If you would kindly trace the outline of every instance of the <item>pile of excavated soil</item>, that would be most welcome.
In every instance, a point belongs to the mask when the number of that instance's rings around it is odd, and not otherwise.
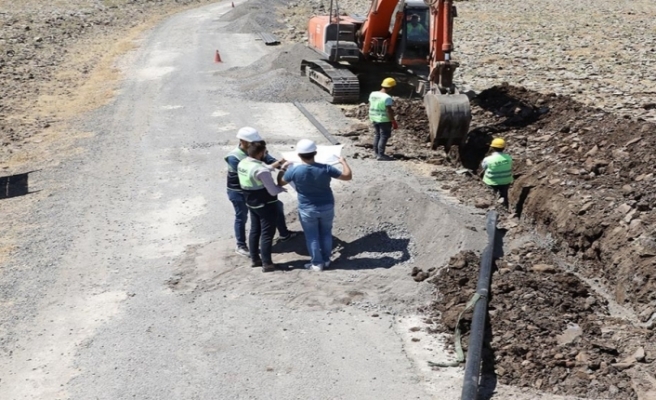
[[[561,271],[549,264],[543,264],[537,248],[530,244],[507,255],[497,262],[498,269],[493,276],[489,309],[489,322],[492,335],[484,361],[486,371],[494,371],[500,383],[534,388],[547,392],[593,398],[630,399],[637,398],[631,382],[630,370],[651,361],[644,355],[654,351],[653,341],[656,337],[654,333],[622,326],[622,322],[609,317],[607,302],[573,274]],[[452,333],[456,326],[458,316],[475,291],[480,258],[472,252],[462,252],[455,256],[431,280],[439,292],[439,298],[430,311],[441,317],[440,331]],[[463,315],[460,326],[464,333],[465,349],[472,317],[471,311]]]
[[[233,80],[239,89],[229,95],[253,101],[276,102],[289,102],[298,101],[303,102],[324,101],[329,98],[328,94],[312,83],[307,78],[300,75],[301,60],[316,58],[317,54],[302,44],[284,45],[279,52],[265,56],[245,67],[234,67],[220,74]]]
[[[480,152],[495,135],[507,139],[509,152],[515,159],[514,169],[516,180],[511,189],[511,206],[517,215],[557,239],[555,251],[574,258],[584,267],[581,272],[591,277],[600,276],[620,304],[629,303],[647,321],[656,310],[656,218],[655,214],[654,167],[656,163],[656,125],[624,118],[582,105],[567,97],[533,92],[522,88],[504,85],[484,90],[472,103],[473,120],[470,140],[479,143],[472,150],[476,162],[469,162],[475,167],[484,154]],[[404,129],[404,114],[400,113],[399,120],[401,127],[392,137],[390,149],[399,159],[418,158],[444,164],[447,159],[440,150],[433,152],[427,146],[424,130]],[[433,171],[441,185],[466,202],[484,208],[493,204],[480,179],[473,173],[454,174],[451,169]],[[345,134],[370,147],[371,133],[367,124],[356,124]],[[424,111],[421,102],[415,102],[415,115]],[[366,115],[362,107],[354,115],[359,118]]]
[[[272,18],[277,8],[285,6],[287,2],[286,0],[252,0],[243,4],[221,17],[220,21],[229,23],[224,29],[230,32],[237,33],[271,32],[280,29],[285,26],[275,18]]]
[[[302,59],[312,59],[317,58],[318,54],[302,44],[285,44],[277,52],[264,56],[255,62],[245,67],[236,67],[220,73],[221,77],[227,77],[233,79],[238,89],[233,92],[222,94],[241,98],[252,101],[275,102],[289,102],[298,101],[302,102],[325,101],[330,97],[317,86],[309,82],[308,78],[300,75],[300,67]],[[228,27],[231,31],[245,33],[271,32],[283,26],[272,17],[280,7],[288,3],[283,0],[271,1],[253,0],[222,16],[222,21],[230,21]]]

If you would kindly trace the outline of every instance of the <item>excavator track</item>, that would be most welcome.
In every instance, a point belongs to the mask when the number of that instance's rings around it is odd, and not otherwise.
[[[320,86],[332,96],[331,102],[338,104],[358,103],[360,96],[360,87],[358,78],[346,66],[330,63],[324,60],[303,60],[301,64],[301,74],[307,76],[310,81]]]

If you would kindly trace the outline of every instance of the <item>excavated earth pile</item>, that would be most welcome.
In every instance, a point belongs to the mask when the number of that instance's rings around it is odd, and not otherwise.
[[[514,172],[516,180],[511,189],[511,205],[516,215],[557,239],[554,251],[574,258],[581,264],[583,273],[589,276],[601,276],[605,285],[613,289],[616,301],[631,304],[647,321],[651,316],[656,300],[656,227],[654,179],[656,124],[618,116],[580,104],[567,97],[533,92],[523,88],[505,85],[489,88],[472,101],[474,118],[469,142],[476,142],[469,149],[475,156],[474,166],[479,163],[492,136],[502,136],[508,141],[508,150],[515,160]],[[427,132],[421,101],[401,100],[399,110],[400,129],[394,134],[389,146],[398,159],[419,158],[437,164],[453,163],[458,157],[447,157],[442,151],[431,151],[426,140]],[[480,179],[473,173],[454,174],[451,168],[432,172],[443,187],[466,202],[485,209],[493,203]],[[344,134],[358,140],[356,144],[370,149],[371,133],[368,124],[360,123]],[[354,110],[347,111],[347,115],[365,119],[367,106],[362,105]]]
[[[490,310],[494,367],[501,383],[535,388],[542,391],[598,398],[629,399],[653,387],[644,376],[653,376],[654,336],[656,304],[656,223],[654,213],[653,167],[656,125],[585,106],[565,96],[538,93],[519,87],[500,85],[484,91],[472,100],[473,124],[466,145],[447,154],[429,149],[426,117],[421,100],[396,99],[400,126],[387,147],[397,160],[420,160],[433,165],[429,173],[437,179],[438,187],[466,203],[482,209],[494,208],[496,200],[474,171],[462,168],[461,162],[476,170],[494,136],[504,137],[515,160],[515,181],[510,191],[511,211],[500,210],[508,254],[498,262],[499,270],[493,278],[493,298]],[[453,332],[455,320],[475,290],[479,258],[472,254],[460,254],[432,280],[442,298],[432,307],[441,316],[442,331]],[[372,131],[367,121],[367,104],[345,109],[345,115],[362,120],[343,134],[363,148],[360,157],[371,157]],[[538,244],[527,240],[536,230],[545,236]]]
[[[537,258],[527,262],[526,254],[537,251],[534,245],[530,244],[512,252],[499,261],[492,281],[489,314],[491,341],[487,343],[484,353],[484,374],[495,374],[500,383],[534,388],[553,393],[583,396],[590,398],[635,399],[637,395],[632,385],[631,371],[648,366],[645,352],[653,354],[655,333],[647,330],[627,327],[623,321],[610,317],[606,300],[571,273],[561,271]],[[429,311],[441,317],[437,331],[452,333],[456,326],[458,316],[475,291],[480,258],[472,252],[462,252],[455,256],[431,280],[441,296]],[[459,324],[465,333],[464,348],[471,321],[471,312],[465,314]]]

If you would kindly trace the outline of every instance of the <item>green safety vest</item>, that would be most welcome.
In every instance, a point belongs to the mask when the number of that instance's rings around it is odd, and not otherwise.
[[[258,170],[262,169],[264,165],[262,161],[256,160],[249,157],[239,162],[238,169],[238,175],[240,187],[243,191],[246,203],[247,206],[251,208],[261,208],[268,204],[277,202],[277,196],[273,196],[269,194],[261,180],[257,179],[255,175]]]
[[[390,122],[390,118],[388,117],[387,110],[385,103],[387,99],[391,97],[387,94],[379,91],[375,91],[370,94],[369,101],[370,105],[369,110],[369,116],[371,121],[377,123]]]
[[[496,152],[495,153],[485,158],[486,167],[483,179],[484,183],[490,186],[508,185],[513,182],[512,169],[512,157],[506,153]]]
[[[240,162],[248,156],[245,151],[238,147],[228,153],[224,158],[228,166],[227,185],[228,190],[241,191],[238,174],[236,170],[233,169],[228,162],[228,157],[233,157],[237,158]]]
[[[423,25],[419,24],[415,27],[410,23],[406,24],[408,32],[408,36],[412,36],[417,37],[424,35],[428,33],[426,29],[425,29]]]

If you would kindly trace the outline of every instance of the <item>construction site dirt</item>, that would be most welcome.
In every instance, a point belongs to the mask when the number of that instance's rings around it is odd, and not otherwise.
[[[631,111],[596,108],[578,101],[587,93],[564,95],[535,90],[527,81],[523,87],[500,83],[504,73],[520,66],[496,66],[520,59],[501,54],[480,55],[473,44],[493,38],[483,28],[458,31],[459,39],[466,34],[464,73],[483,77],[470,93],[473,119],[467,142],[449,152],[431,149],[429,126],[421,98],[395,97],[395,110],[399,124],[387,147],[395,169],[392,179],[379,172],[387,163],[375,163],[367,104],[341,107],[354,124],[346,130],[326,114],[317,117],[345,144],[345,155],[372,165],[356,172],[367,185],[343,189],[336,196],[340,203],[335,224],[337,267],[352,270],[338,285],[329,281],[331,275],[308,278],[271,279],[252,289],[241,271],[232,271],[212,288],[214,275],[190,262],[166,282],[172,293],[194,292],[194,297],[220,290],[283,296],[298,281],[305,285],[298,296],[289,301],[289,307],[327,309],[346,305],[373,314],[399,315],[417,307],[418,294],[434,303],[420,308],[431,333],[453,333],[460,313],[473,294],[478,274],[479,253],[461,252],[443,265],[435,265],[473,240],[466,235],[483,229],[467,219],[430,196],[436,193],[452,202],[476,208],[479,215],[494,208],[501,213],[505,255],[497,261],[492,283],[482,385],[494,388],[496,381],[535,393],[579,396],[591,399],[656,399],[656,227],[655,204],[656,124],[640,115],[654,115],[654,102],[641,99]],[[60,95],[79,95],[77,80],[93,71],[101,53],[79,57],[84,40],[128,27],[161,5],[200,4],[210,0],[127,2],[125,8],[99,6],[74,15],[66,12],[29,10],[19,15],[3,17],[5,40],[0,64],[4,86],[0,156],[14,170],[14,158],[67,120],[108,102],[112,94],[65,114],[48,102]],[[224,84],[213,93],[237,102],[264,101],[279,104],[295,101],[325,105],[326,94],[299,75],[299,60],[316,55],[304,46],[307,17],[326,10],[327,0],[251,0],[211,21],[234,33],[249,35],[262,31],[273,32],[283,42],[276,51],[248,64],[209,73]],[[515,181],[510,190],[511,210],[501,209],[492,192],[481,182],[478,167],[493,136],[505,137],[514,160]],[[299,264],[296,242],[276,244],[283,262]],[[558,0],[515,2],[519,14],[533,4],[546,4],[544,10],[564,6]],[[339,3],[348,12],[365,12],[370,0],[348,0]],[[212,137],[188,147],[195,150],[233,144]],[[460,323],[465,349],[471,314],[465,313]],[[554,72],[546,68],[524,71],[528,80],[540,80],[530,75]],[[476,16],[492,25],[493,18],[472,13],[459,19],[474,21]],[[516,44],[504,46],[522,51],[524,37],[512,37]],[[61,65],[78,71],[73,75],[56,75]],[[179,103],[162,103],[160,109],[173,113]],[[297,215],[288,210],[288,223],[298,229]],[[65,46],[78,44],[65,65]],[[467,7],[485,9],[487,2],[470,1]],[[653,46],[647,43],[639,54],[648,58]],[[238,263],[231,248],[225,265]],[[637,19],[633,10],[615,17]],[[644,71],[635,77],[654,83]],[[421,177],[406,184],[404,174]],[[99,80],[92,86],[94,93],[101,93]],[[7,290],[7,298],[17,302],[13,291]],[[215,49],[207,49],[209,66]],[[56,161],[64,156],[59,153],[48,156]],[[221,52],[229,65],[231,53]],[[207,246],[212,255],[220,245]]]
[[[493,279],[491,312],[492,348],[499,382],[540,388],[555,392],[598,398],[602,393],[613,398],[636,398],[629,377],[642,375],[624,371],[634,366],[633,353],[652,346],[653,339],[656,254],[653,173],[656,125],[584,106],[567,97],[540,93],[504,84],[484,91],[472,99],[474,121],[466,144],[448,153],[431,150],[427,120],[420,99],[396,99],[396,111],[400,126],[388,144],[390,153],[397,160],[419,160],[414,165],[429,164],[432,168],[422,170],[436,178],[436,187],[480,209],[498,209],[496,200],[480,179],[478,165],[486,153],[492,137],[505,137],[515,162],[510,211],[501,210],[506,246],[520,243],[499,261],[499,269]],[[442,317],[442,326],[447,333],[455,328],[455,320],[475,290],[478,262],[474,254],[461,254],[431,280],[443,297],[434,307]],[[366,121],[367,104],[344,109],[346,115],[361,120],[343,134],[363,149],[360,157],[373,157],[371,128]],[[572,340],[561,344],[558,337],[579,331]],[[525,242],[531,234],[543,238]],[[653,376],[653,366],[641,372]],[[585,281],[599,289],[595,293]]]

